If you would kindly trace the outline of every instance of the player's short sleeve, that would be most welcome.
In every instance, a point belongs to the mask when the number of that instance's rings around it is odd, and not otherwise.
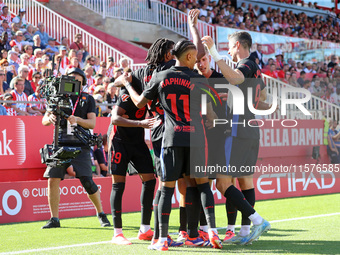
[[[257,68],[256,67],[254,62],[248,59],[245,59],[240,61],[236,69],[240,70],[243,74],[245,78],[254,78],[254,76],[253,75]]]
[[[132,102],[131,101],[130,96],[126,88],[124,87],[122,87],[119,94],[116,105],[122,108],[127,111],[129,108]]]
[[[143,92],[143,96],[149,100],[153,100],[157,98],[158,97],[158,93],[159,83],[157,80],[157,74],[154,74],[151,80],[150,79],[149,87],[145,90]]]

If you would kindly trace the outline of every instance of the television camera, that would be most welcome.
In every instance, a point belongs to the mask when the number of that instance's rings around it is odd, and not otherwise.
[[[80,97],[81,93],[81,82],[76,80],[73,76],[63,76],[59,77],[49,76],[40,90],[43,97],[47,98],[47,110],[56,116],[56,121],[54,131],[53,145],[47,144],[42,148],[40,149],[41,161],[44,164],[55,166],[60,166],[69,162],[76,157],[81,151],[81,147],[65,146],[59,147],[60,122],[61,118],[67,118],[70,116],[61,109],[66,108],[72,109],[71,96],[76,96]],[[84,145],[92,146],[97,145],[99,148],[102,144],[102,136],[96,134],[92,135],[89,131],[78,125],[73,127],[73,135]]]

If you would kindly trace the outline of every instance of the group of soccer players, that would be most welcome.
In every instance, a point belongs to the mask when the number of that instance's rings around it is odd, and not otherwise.
[[[217,52],[213,40],[209,37],[200,38],[197,27],[198,10],[190,10],[188,20],[194,41],[182,40],[177,43],[165,38],[157,39],[150,48],[146,59],[147,66],[130,74],[125,74],[115,81],[115,86],[121,86],[119,99],[112,111],[112,122],[109,129],[109,168],[113,181],[110,201],[114,225],[114,235],[111,243],[126,245],[132,244],[124,236],[122,230],[122,198],[125,186],[126,168],[130,174],[138,173],[143,184],[141,194],[141,224],[138,236],[139,240],[150,240],[151,244],[148,249],[165,251],[170,247],[186,245],[193,246],[210,246],[221,249],[222,243],[217,232],[215,219],[214,200],[210,185],[211,179],[216,177],[216,187],[226,198],[226,205],[228,212],[228,226],[224,242],[228,243],[249,244],[270,228],[270,224],[254,210],[255,196],[252,173],[230,172],[210,176],[205,172],[197,172],[195,166],[220,165],[231,165],[236,167],[256,165],[259,146],[259,131],[255,123],[248,127],[243,125],[214,127],[214,119],[227,119],[234,122],[244,122],[255,118],[245,101],[245,115],[233,115],[232,98],[226,90],[214,88],[214,78],[220,78],[219,83],[224,84],[228,83],[239,87],[247,99],[248,87],[252,89],[253,106],[258,109],[266,109],[270,107],[265,103],[265,87],[260,75],[259,66],[248,56],[252,42],[250,35],[245,32],[238,32],[229,36],[230,55],[237,64],[236,70],[229,67],[221,58]],[[186,208],[180,211],[181,230],[180,237],[177,241],[172,240],[168,233],[171,202],[177,180],[181,195],[181,206]],[[144,140],[144,128],[151,128],[151,140],[154,149],[156,174],[159,180],[159,186],[154,198],[154,191],[156,183],[151,155]],[[242,225],[239,234],[235,235],[236,210],[242,212]],[[210,69],[211,55],[221,70],[222,74]],[[202,95],[207,95],[206,113],[202,113]],[[155,222],[153,231],[149,228],[153,206]],[[241,191],[234,186],[234,177],[238,180]],[[201,217],[200,231],[197,228]],[[249,229],[252,221],[253,227]]]

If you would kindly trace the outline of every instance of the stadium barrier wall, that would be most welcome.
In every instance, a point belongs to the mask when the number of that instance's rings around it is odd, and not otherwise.
[[[297,126],[291,127],[296,121],[282,120],[264,120],[261,129],[260,150],[254,182],[258,200],[314,195],[340,192],[339,177],[339,169],[329,163],[326,148],[323,144],[323,120],[297,120]],[[47,181],[42,178],[45,166],[40,161],[39,149],[46,143],[52,143],[53,127],[42,127],[41,122],[41,117],[17,117],[1,116],[0,126],[0,224],[15,222],[45,220],[50,217],[47,199]],[[60,187],[61,198],[60,211],[60,217],[65,218],[95,215],[95,210],[80,183],[77,179],[63,180]],[[127,182],[123,202],[123,212],[140,211],[140,198],[141,182],[138,176],[129,176]],[[110,206],[111,178],[95,178],[95,182],[99,185],[105,213],[110,213]],[[97,118],[97,123],[94,133],[106,133],[110,118]],[[225,199],[216,189],[214,182],[212,188],[217,204],[224,203]],[[313,147],[320,146],[320,156],[318,160],[312,159]],[[173,207],[178,206],[179,195],[177,188],[173,200]]]

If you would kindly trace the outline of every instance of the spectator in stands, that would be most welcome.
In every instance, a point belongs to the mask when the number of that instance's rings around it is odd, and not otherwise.
[[[8,24],[8,21],[6,20],[2,20],[1,23],[0,30],[0,34],[3,34],[3,32],[7,32],[8,38],[9,42],[10,41],[12,36],[11,31],[12,31]]]
[[[55,41],[57,41],[53,38],[49,38],[48,40],[48,44],[45,49],[45,54],[47,54],[48,55],[50,60],[51,60],[53,56],[58,54],[59,52],[59,50],[57,46],[56,48]],[[65,53],[66,55],[66,51],[65,49]]]
[[[74,38],[74,42],[72,42],[71,46],[70,44],[70,49],[73,49],[79,51],[77,50],[82,50],[83,52],[87,51],[87,49],[86,45],[83,45],[82,40],[82,36],[79,32],[79,34],[76,34]]]
[[[124,58],[122,58],[119,60],[120,66],[120,68],[124,70],[125,68],[129,67],[128,59]]]
[[[107,67],[106,76],[111,78],[112,77],[113,77],[114,70],[115,66],[114,59],[113,57],[108,57]]]
[[[13,66],[9,66],[9,64],[7,60],[8,59],[2,59],[0,62],[1,69],[5,70],[6,76],[6,80],[7,84],[9,84],[12,78],[16,76],[17,76],[17,72],[16,72],[14,67]]]
[[[99,94],[95,94],[97,95],[93,95],[94,100],[95,98],[96,106],[96,117],[103,117],[101,107],[102,106],[98,104],[101,104],[103,101],[103,97]]]
[[[336,120],[330,120],[329,123],[328,137],[328,141],[327,152],[330,157],[331,161],[332,164],[336,164],[340,163],[340,152],[339,154],[340,145],[339,141],[340,133],[336,130],[337,124],[338,124]]]
[[[275,64],[271,64],[270,67],[271,68],[264,73],[264,74],[269,76],[273,78],[276,78],[277,80],[278,76],[276,69],[276,65]]]
[[[34,50],[34,59],[41,58],[43,57],[44,53],[40,48],[38,48]]]
[[[125,72],[124,71],[122,68],[115,68],[114,70],[114,74],[113,78],[116,79]]]
[[[303,87],[305,82],[306,73],[303,71],[301,71],[300,74],[300,76],[297,81],[301,87]]]
[[[319,97],[321,97],[324,93],[320,85],[320,80],[315,80],[312,86],[311,87],[311,91],[312,95]]]
[[[265,64],[264,64],[263,60],[262,45],[258,43],[257,46],[257,50],[251,53],[250,56],[251,56],[255,59],[258,59],[259,63],[260,64],[258,64],[261,69],[263,68]]]
[[[93,67],[96,73],[98,73],[98,71],[101,65],[99,64],[101,64],[100,57],[100,56],[94,56],[95,61]]]
[[[39,35],[41,41],[41,45],[43,45],[43,47],[48,45],[48,42],[50,38],[46,32],[45,31],[45,27],[44,23],[40,22],[38,24],[38,30],[35,34],[35,35]]]
[[[94,74],[95,73],[96,73],[94,68],[92,67],[94,67],[95,61],[95,57],[93,56],[88,55],[85,60],[86,65],[89,65],[93,68]]]
[[[97,74],[101,74],[104,78],[106,75],[107,70],[106,66],[106,62],[103,62],[103,60],[100,64],[100,66],[98,70]]]
[[[102,99],[102,103],[107,103],[107,97],[105,87],[102,85],[98,85],[100,86],[96,86],[93,94],[96,95],[98,94],[101,95]],[[101,110],[102,116],[109,116],[107,115],[111,112],[111,108],[110,110],[107,106],[104,105],[101,105]]]
[[[11,25],[12,21],[12,19],[8,9],[8,6],[3,6],[2,9],[2,14],[0,16],[0,20],[2,20],[6,19],[9,25]]]
[[[36,34],[33,37],[33,47],[34,53],[36,49],[40,49],[43,50],[47,47],[46,46],[42,44],[41,40],[40,35]]]
[[[32,44],[33,46],[34,40],[33,41],[34,34],[34,29],[33,25],[29,24],[28,24],[26,28],[26,30],[24,34],[25,40],[26,41]]]
[[[32,79],[31,86],[34,92],[36,92],[38,85],[39,87],[39,82],[42,78],[42,74],[40,72],[36,71],[32,74]]]
[[[20,55],[21,65],[23,65],[28,67],[30,66],[29,61],[29,55],[25,53],[24,53]]]
[[[9,43],[8,37],[8,33],[6,32],[2,32],[2,34],[0,42],[0,49],[1,51],[4,50],[8,51],[11,50],[11,47]]]
[[[4,95],[6,93],[10,92],[11,90],[9,86],[5,80],[6,76],[5,70],[1,69],[0,70],[0,97]]]
[[[75,68],[80,68],[79,64],[78,59],[77,57],[72,57],[70,62],[70,66],[69,64],[65,72],[67,73],[68,69]]]
[[[77,52],[77,56],[76,54],[80,68],[83,69],[85,66],[85,64],[83,60],[83,55],[84,57],[82,50],[78,50]]]
[[[26,112],[23,112],[21,111],[17,108],[15,103],[12,103],[6,102],[2,105],[5,107],[7,115],[10,116],[17,116],[17,113],[21,112],[21,115],[30,115]],[[13,97],[11,93],[6,93],[5,95],[4,93],[3,99],[6,101],[12,101],[13,99]]]
[[[306,73],[312,73],[313,72],[312,68],[312,64],[310,63],[306,63],[306,66],[305,64],[306,67],[302,70]]]
[[[325,94],[322,96],[320,97],[324,100],[330,103],[331,103],[335,104],[337,100],[336,100],[334,96],[332,96],[333,92],[333,90],[328,88],[326,88]]]
[[[331,56],[331,60],[328,64],[327,67],[330,68],[334,68],[335,65],[336,67],[337,63],[337,57],[334,55]]]
[[[0,103],[0,116],[6,116],[7,114],[6,108],[2,105]]]
[[[19,55],[16,51],[10,50],[8,53],[8,60],[9,66],[13,66],[16,72],[17,73],[18,73],[19,65],[17,62],[18,56]]]
[[[89,87],[89,89],[88,93],[92,95],[94,92],[96,87],[102,85],[103,75],[99,74],[96,74],[94,77],[95,82]]]
[[[19,25],[20,29],[26,30],[27,24],[27,20],[26,22],[25,16],[26,12],[25,9],[21,8],[19,11],[19,12],[18,16],[14,17],[12,21],[14,23],[20,24]]]
[[[46,111],[46,107],[47,101],[44,97],[43,99],[42,96],[40,92],[41,85],[38,85],[36,88],[35,93],[34,93],[28,97],[28,101],[36,102],[40,102],[40,104],[30,104],[30,106],[33,110],[38,111],[43,115]]]
[[[50,60],[48,55],[46,54],[45,53],[42,57],[42,69],[47,69],[49,68],[49,64]]]
[[[68,52],[70,50],[69,46],[70,48],[69,44],[68,39],[67,37],[62,37],[61,40],[60,48],[61,47],[63,46],[67,48],[66,49]]]
[[[13,79],[14,89],[11,93],[13,97],[13,100],[18,102],[23,101],[28,101],[27,95],[24,92],[25,84],[25,80],[21,78],[17,77]],[[19,110],[18,115],[43,115],[38,111],[36,111],[29,107],[30,106],[26,103],[16,103],[16,106],[18,109]]]
[[[107,93],[108,91],[107,96],[107,102],[110,104],[115,104],[117,102],[118,98],[119,89],[112,84],[114,84],[113,82],[108,85]],[[107,107],[110,109],[112,109],[112,106]]]
[[[288,80],[286,78],[286,73],[287,73],[289,69],[289,65],[288,64],[284,64],[283,69],[278,71],[277,70],[278,78],[281,80],[287,82]]]
[[[25,53],[29,56],[29,61],[28,61],[30,65],[34,65],[34,61],[35,59],[33,55],[33,47],[30,45],[25,45],[23,51]]]
[[[2,9],[6,4],[5,5],[4,0],[0,0],[0,16],[2,13]]]
[[[34,91],[31,85],[31,82],[27,80],[29,69],[27,66],[21,65],[18,70],[18,77],[23,80],[24,80],[24,93],[28,96],[34,93]],[[12,80],[10,86],[13,87],[14,87],[14,80]],[[13,86],[12,84],[13,82]]]
[[[11,26],[11,39],[14,39],[15,35],[19,30],[20,32],[20,28],[18,24],[16,23],[12,23]]]
[[[22,31],[17,31],[15,35],[15,39],[10,42],[10,45],[11,47],[18,46],[20,54],[21,52],[22,54],[24,46],[30,44],[29,42],[25,41],[24,40],[24,36]]]
[[[87,83],[83,88],[83,92],[85,92],[89,93],[89,87],[93,85],[95,82],[94,78],[93,77],[94,70],[93,69],[91,65],[86,65],[84,71],[86,76],[87,82]]]
[[[70,62],[67,56],[67,50],[65,46],[61,46],[60,48],[59,46],[59,54],[61,57],[61,68],[65,70],[66,70],[66,69],[70,63]]]
[[[106,92],[108,91],[108,85],[110,84],[111,80],[109,77],[104,77],[103,80],[103,85]]]
[[[275,54],[276,60],[276,69],[278,70],[282,70],[284,66],[284,64],[283,59],[284,59],[283,55],[282,50],[278,49],[276,52],[276,56]]]

